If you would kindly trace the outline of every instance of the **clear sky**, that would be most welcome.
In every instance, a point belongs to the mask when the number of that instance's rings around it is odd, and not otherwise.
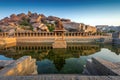
[[[52,16],[57,16],[61,18],[68,18],[72,20],[73,21],[83,23],[90,25],[120,25],[120,0],[0,0],[0,19],[1,19],[10,15],[13,13],[16,14],[23,13],[27,13],[28,11],[35,12],[41,14],[43,14],[47,16],[54,15]]]

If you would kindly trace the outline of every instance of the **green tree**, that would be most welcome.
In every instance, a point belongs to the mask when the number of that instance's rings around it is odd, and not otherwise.
[[[55,28],[55,25],[53,24],[46,24],[46,25],[48,28],[51,33]]]
[[[116,32],[114,30],[110,30],[107,32],[111,33]]]

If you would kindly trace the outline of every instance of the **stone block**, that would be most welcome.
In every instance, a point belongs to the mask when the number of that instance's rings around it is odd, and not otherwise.
[[[25,56],[21,58],[15,61],[13,61],[15,62],[7,66],[0,71],[0,76],[16,76],[29,75],[33,73],[34,72],[36,72],[37,75],[37,71],[36,67],[37,69],[36,64],[36,60],[31,58],[31,56]]]

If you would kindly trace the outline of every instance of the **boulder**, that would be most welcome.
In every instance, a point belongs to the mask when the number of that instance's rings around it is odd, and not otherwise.
[[[30,18],[30,23],[36,23],[41,22],[41,16],[34,16]]]
[[[72,32],[79,32],[80,30],[80,24],[79,23],[71,22],[65,22],[64,21],[63,26],[67,31]]]
[[[48,16],[47,20],[53,21],[60,20],[60,18],[52,16]]]
[[[9,35],[10,36],[14,36],[15,30],[16,29],[11,29],[8,31]]]
[[[61,21],[64,22],[71,22],[71,20],[70,19],[66,19],[62,18]]]
[[[39,27],[41,23],[34,23],[32,24],[33,28]]]
[[[44,31],[49,32],[49,30],[48,28],[45,24],[41,24],[37,27],[42,31]]]
[[[24,18],[27,19],[28,17],[26,14],[22,13],[20,14],[17,15],[17,16],[19,19],[20,20]]]
[[[49,32],[49,31],[48,27],[44,24],[40,23],[34,23],[33,25],[32,23],[33,29],[33,31],[40,31],[38,30],[43,31]]]
[[[13,13],[10,17],[9,23],[10,22],[15,22],[20,20],[19,17],[14,14]]]

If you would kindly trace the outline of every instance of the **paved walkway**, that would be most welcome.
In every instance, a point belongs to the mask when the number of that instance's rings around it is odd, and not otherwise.
[[[70,75],[66,74],[65,75],[63,74],[57,74],[53,75],[55,74],[51,74],[49,75],[45,75],[31,76],[22,76],[8,77],[0,77],[0,80],[120,80],[120,76],[86,76],[76,75],[68,74]]]

